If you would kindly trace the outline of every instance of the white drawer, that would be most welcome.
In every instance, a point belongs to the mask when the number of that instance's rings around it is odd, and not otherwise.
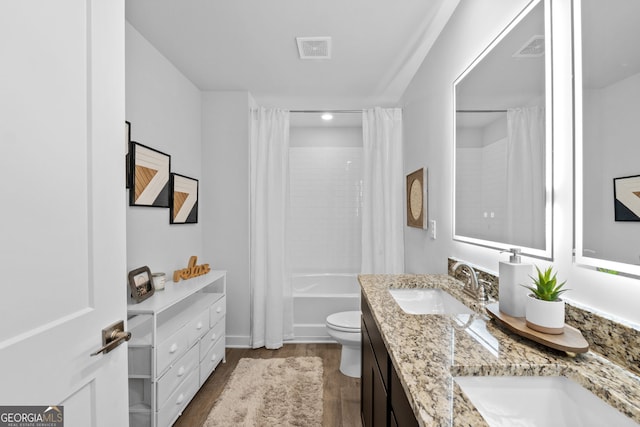
[[[157,368],[156,370],[158,376],[174,361],[185,352],[188,346],[187,335],[183,328],[179,330],[163,342],[159,344],[157,351]]]
[[[194,346],[167,371],[158,382],[157,389],[157,407],[162,407],[171,394],[187,376],[193,372],[198,372],[198,346]]]
[[[211,349],[207,353],[205,357],[201,360],[200,367],[200,385],[204,384],[210,374],[223,358],[225,353],[225,340],[222,336],[218,341],[216,341]]]
[[[197,370],[188,375],[187,377],[170,396],[163,406],[160,407],[157,414],[157,427],[163,427],[170,426],[186,406],[199,388]]]
[[[223,296],[210,307],[210,325],[214,325],[225,316],[226,310],[226,298],[227,297]]]
[[[188,345],[190,346],[193,344],[209,330],[209,308],[200,313],[197,317],[190,321],[185,328],[187,336]]]
[[[218,322],[202,339],[200,342],[200,348],[199,352],[200,354],[200,360],[204,359],[204,358],[217,340],[224,336],[225,332],[225,320],[223,319]]]

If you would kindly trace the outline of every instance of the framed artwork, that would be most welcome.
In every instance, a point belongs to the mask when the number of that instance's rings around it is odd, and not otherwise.
[[[426,229],[427,219],[427,198],[426,175],[426,170],[422,168],[406,176],[407,223],[408,226],[417,228]]]
[[[171,193],[170,224],[186,224],[198,222],[198,180],[174,173],[171,173]]]
[[[148,298],[153,295],[154,291],[152,280],[152,275],[148,266],[145,266],[140,268],[133,270],[128,273],[128,280],[132,299],[137,302],[140,302]]]
[[[618,178],[614,178],[614,205],[615,221],[640,221],[640,175],[632,176]]]
[[[131,139],[131,124],[129,121],[125,121],[125,153],[126,151],[125,160],[125,175],[126,173],[125,179],[126,187],[127,189],[131,188],[130,158],[129,150]]]
[[[169,207],[170,196],[169,192],[170,176],[170,156],[159,151],[131,140],[129,148],[130,164],[130,177],[129,202],[130,206]]]

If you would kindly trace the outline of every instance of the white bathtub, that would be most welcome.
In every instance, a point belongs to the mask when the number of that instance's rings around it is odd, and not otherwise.
[[[327,332],[325,324],[327,316],[334,313],[344,311],[360,310],[360,289],[356,274],[332,274],[318,274],[296,275],[292,276],[294,325],[294,332],[295,338],[291,341],[300,343],[327,342],[334,342]]]

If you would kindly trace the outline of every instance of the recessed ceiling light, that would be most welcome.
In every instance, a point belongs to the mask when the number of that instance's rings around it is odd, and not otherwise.
[[[329,113],[323,113],[321,116],[322,120],[329,121],[333,119],[333,115]]]

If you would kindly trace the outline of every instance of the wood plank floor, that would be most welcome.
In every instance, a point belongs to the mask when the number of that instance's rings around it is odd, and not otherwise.
[[[316,356],[322,358],[323,362],[324,401],[323,406],[323,427],[361,427],[360,410],[360,379],[350,378],[339,373],[340,353],[340,346],[336,344],[288,344],[278,350],[256,349],[238,349],[230,348],[226,349],[226,363],[221,363],[205,383],[179,418],[174,425],[178,427],[195,427],[202,426],[215,402],[227,383],[232,372],[241,358],[277,358],[301,356]]]

